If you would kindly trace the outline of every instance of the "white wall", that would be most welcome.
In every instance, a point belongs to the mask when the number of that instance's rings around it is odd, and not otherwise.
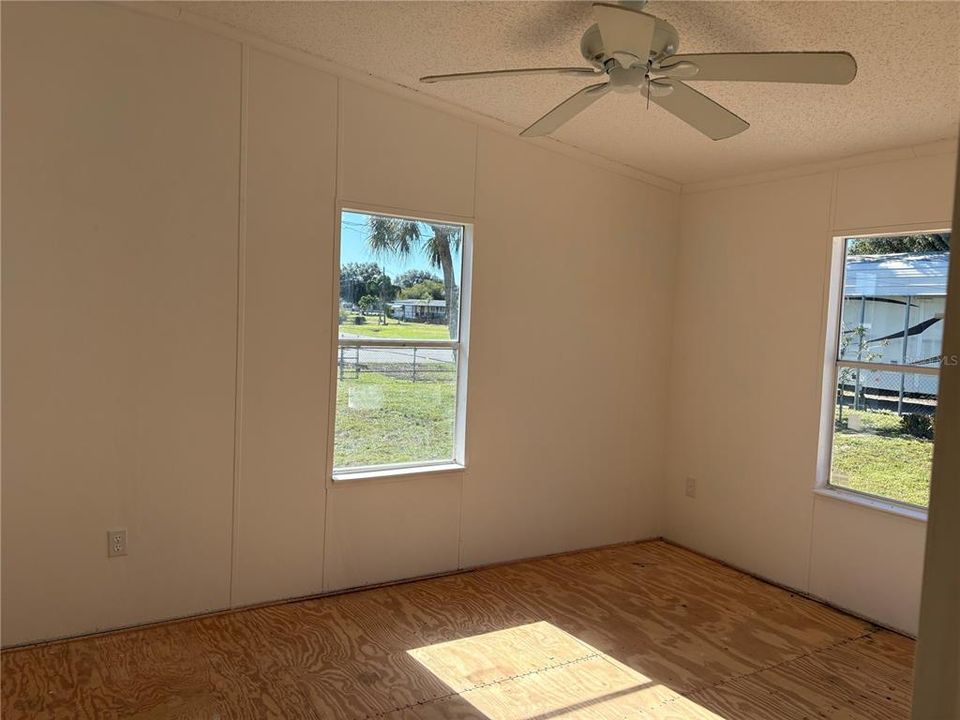
[[[678,216],[678,195],[479,126],[474,122],[320,71],[312,61],[115,5],[3,3],[3,332],[2,643],[10,645],[539,554],[658,535],[665,389],[647,379],[665,376],[669,354],[669,306]],[[326,475],[332,376],[336,201],[475,222],[475,264],[465,472],[333,485]],[[105,532],[115,525],[129,530],[129,556],[108,561]],[[520,303],[540,308],[553,297],[570,310],[535,323],[514,311]]]
[[[475,253],[475,277],[468,428],[471,434],[463,503],[462,562],[468,566],[614,542],[623,537],[647,537],[660,532],[662,466],[659,461],[665,438],[666,387],[656,379],[665,375],[669,360],[670,306],[678,200],[672,193],[631,183],[497,134],[485,132],[480,135],[477,185],[478,242]],[[521,308],[554,308],[534,324]]]
[[[675,339],[670,386],[674,389],[668,467],[666,536],[700,551],[910,633],[916,633],[926,523],[812,493],[817,477],[818,436],[832,236],[845,233],[950,225],[955,156],[949,144],[898,153],[898,158],[852,165],[798,176],[719,187],[685,188],[681,206],[681,243],[676,296]],[[684,496],[686,477],[697,479],[697,497]]]
[[[225,607],[229,600],[233,472],[236,341],[240,44],[185,28],[173,28],[125,11],[70,4],[2,5],[3,362],[2,614],[5,645]],[[130,557],[106,561],[106,529],[127,527]]]
[[[232,604],[238,605],[319,592],[322,588],[325,483],[321,480],[328,444],[327,422],[330,385],[332,329],[328,310],[334,290],[330,267],[334,252],[336,172],[337,82],[333,77],[252,48],[245,57],[245,85],[244,206],[241,242],[242,280],[240,297],[241,371]]]

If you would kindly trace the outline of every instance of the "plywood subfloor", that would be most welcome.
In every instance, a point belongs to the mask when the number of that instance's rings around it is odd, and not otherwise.
[[[823,718],[879,720],[908,719],[914,642],[663,542],[648,542],[520,563],[414,583],[239,612],[4,653],[2,657],[2,718],[197,718],[225,720],[229,718],[383,718],[387,720],[608,718],[749,720]]]

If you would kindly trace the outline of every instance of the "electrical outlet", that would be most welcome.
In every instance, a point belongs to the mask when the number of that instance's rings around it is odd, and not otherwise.
[[[108,558],[123,556],[127,556],[127,533],[126,529],[107,530],[108,544]]]
[[[696,497],[697,485],[697,480],[691,477],[687,477],[685,487],[685,493],[687,497],[694,498]]]

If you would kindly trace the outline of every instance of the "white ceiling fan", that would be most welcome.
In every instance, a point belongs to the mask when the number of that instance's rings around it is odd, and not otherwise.
[[[586,30],[581,40],[581,54],[594,67],[565,67],[510,69],[426,76],[419,79],[424,83],[468,79],[541,74],[581,75],[585,77],[606,77],[605,82],[589,85],[561,103],[522,132],[521,136],[541,136],[548,135],[611,91],[620,93],[637,92],[715,141],[728,138],[749,128],[746,121],[689,86],[684,81],[737,81],[834,84],[849,84],[856,76],[857,66],[853,57],[847,52],[797,52],[678,54],[679,36],[675,28],[665,21],[639,10],[646,2],[632,2],[623,4],[594,3],[592,9],[596,23]]]

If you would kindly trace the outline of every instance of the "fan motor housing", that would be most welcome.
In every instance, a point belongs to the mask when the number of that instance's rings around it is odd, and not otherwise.
[[[647,61],[654,60],[658,61],[676,53],[679,48],[679,33],[670,23],[655,17],[656,26],[650,52],[650,57]],[[609,50],[604,47],[598,24],[594,24],[587,29],[581,40],[581,54],[589,62],[599,67],[604,67],[608,61],[614,59],[614,49]]]

